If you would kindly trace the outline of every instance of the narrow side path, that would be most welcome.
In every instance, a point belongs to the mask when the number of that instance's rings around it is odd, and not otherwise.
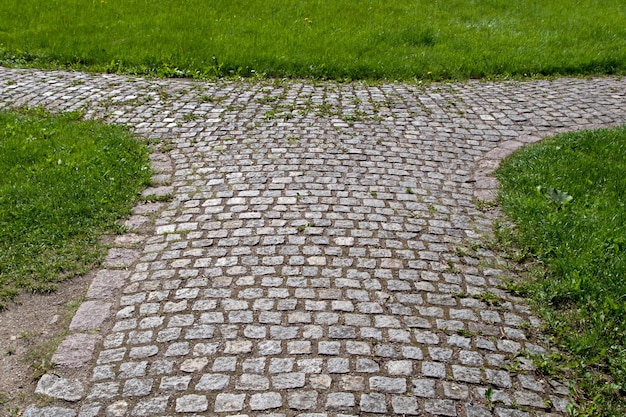
[[[99,272],[54,359],[57,366],[37,388],[56,399],[48,404],[30,407],[25,416],[112,416],[249,415],[295,416],[402,415],[475,417],[564,416],[567,399],[566,381],[547,380],[538,375],[526,354],[544,352],[539,322],[523,301],[499,289],[505,273],[497,256],[479,246],[483,233],[491,233],[494,212],[478,210],[476,200],[493,198],[495,182],[489,175],[503,155],[522,145],[562,131],[612,126],[626,122],[626,80],[614,78],[494,83],[469,82],[420,86],[394,84],[375,86],[287,81],[205,83],[182,80],[145,80],[116,76],[0,68],[0,107],[41,105],[52,111],[82,110],[89,117],[129,125],[136,133],[161,143],[152,157],[156,186],[144,192],[159,201],[139,205],[126,224],[134,233],[121,237]]]

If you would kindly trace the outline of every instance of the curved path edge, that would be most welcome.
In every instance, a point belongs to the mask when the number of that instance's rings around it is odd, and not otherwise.
[[[40,105],[53,112],[82,111],[85,117],[126,124],[137,134],[158,143],[151,157],[155,185],[143,194],[161,202],[139,204],[125,224],[132,233],[118,237],[70,325],[70,333],[54,355],[55,369],[40,380],[37,391],[51,397],[49,404],[29,407],[24,416],[91,416],[258,415],[314,417],[361,415],[411,415],[474,417],[565,416],[569,394],[564,381],[548,380],[537,374],[528,354],[547,352],[538,321],[524,301],[499,289],[508,274],[501,258],[479,245],[498,213],[477,210],[476,200],[493,201],[498,183],[491,175],[502,158],[521,146],[561,132],[615,126],[626,122],[626,81],[622,78],[570,79],[493,83],[476,81],[425,86],[390,84],[377,86],[274,80],[257,82],[152,80],[119,76],[0,68],[0,108]]]

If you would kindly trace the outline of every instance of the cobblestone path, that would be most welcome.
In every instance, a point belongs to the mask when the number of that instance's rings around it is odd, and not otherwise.
[[[486,82],[435,84],[431,86],[342,84],[309,81],[205,82],[136,79],[109,75],[0,69],[0,107],[41,105],[54,112],[81,110],[89,117],[128,125],[139,135],[160,141],[152,157],[156,185],[144,194],[164,197],[138,206],[126,224],[133,233],[119,237],[72,322],[69,335],[55,354],[56,369],[41,379],[37,390],[54,398],[46,406],[30,407],[25,416],[296,416],[305,417],[391,415],[480,417],[563,416],[567,402],[566,381],[549,381],[536,374],[526,353],[543,352],[539,324],[523,300],[501,291],[502,262],[478,243],[491,229],[495,213],[475,205],[476,199],[491,199],[496,182],[488,176],[501,157],[523,144],[567,130],[610,126],[626,122],[626,80],[614,78],[492,83]]]

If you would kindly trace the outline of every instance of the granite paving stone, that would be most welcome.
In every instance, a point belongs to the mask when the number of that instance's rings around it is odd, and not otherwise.
[[[476,203],[493,200],[498,183],[492,175],[501,159],[521,146],[561,132],[615,126],[626,122],[626,79],[617,77],[494,82],[474,81],[428,85],[387,83],[377,84],[318,82],[298,80],[218,80],[148,79],[106,74],[0,68],[0,107],[41,106],[53,112],[82,111],[85,118],[126,125],[142,140],[150,140],[154,184],[142,194],[162,201],[138,204],[125,224],[130,232],[116,238],[66,337],[53,357],[56,367],[42,379],[40,391],[52,395],[45,407],[29,406],[24,416],[167,416],[182,415],[316,417],[371,415],[409,415],[469,417],[539,415],[565,416],[569,398],[564,380],[544,381],[521,352],[551,352],[540,332],[541,323],[523,300],[498,289],[507,270],[505,261],[481,246],[500,214],[498,209]],[[501,299],[499,306],[486,305],[478,295],[491,292]]]

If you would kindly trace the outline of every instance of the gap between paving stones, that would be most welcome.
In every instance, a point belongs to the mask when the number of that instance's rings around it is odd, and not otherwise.
[[[299,81],[226,82],[206,83],[181,80],[147,80],[108,75],[0,69],[0,106],[42,105],[52,111],[83,110],[86,117],[127,124],[139,135],[161,140],[161,150],[151,154],[157,185],[145,194],[172,195],[172,201],[139,205],[126,224],[134,233],[118,238],[70,326],[71,333],[54,356],[57,366],[37,388],[57,399],[47,405],[30,407],[25,416],[223,415],[326,416],[351,415],[497,416],[564,415],[568,393],[562,382],[542,379],[522,352],[543,352],[539,324],[524,301],[498,289],[505,271],[496,255],[484,249],[467,250],[489,232],[495,212],[483,213],[474,206],[476,199],[493,199],[497,183],[490,175],[501,158],[518,147],[552,134],[577,129],[613,126],[626,121],[626,81],[616,78],[493,83],[473,82],[421,86],[314,83]],[[489,305],[475,296],[491,292],[501,299],[499,305]]]

